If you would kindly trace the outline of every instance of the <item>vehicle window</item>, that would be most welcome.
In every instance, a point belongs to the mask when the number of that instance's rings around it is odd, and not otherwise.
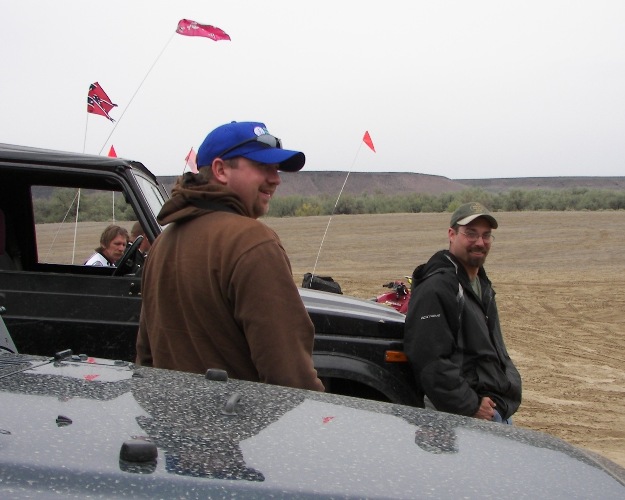
[[[130,231],[137,217],[131,205],[126,202],[122,193],[114,191],[51,186],[30,186],[34,213],[38,263],[69,264],[82,265],[94,252],[97,247],[103,230],[110,224],[117,224]]]

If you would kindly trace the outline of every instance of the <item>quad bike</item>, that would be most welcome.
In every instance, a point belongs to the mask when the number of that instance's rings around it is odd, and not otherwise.
[[[412,282],[412,277],[408,276],[405,276],[406,282],[397,280],[381,285],[392,290],[382,294],[371,300],[391,306],[398,311],[403,314],[407,313],[411,290],[410,290]]]
[[[406,282],[397,280],[381,285],[392,290],[382,294],[371,299],[372,301],[384,304],[392,307],[403,314],[407,313],[410,296],[410,292],[412,281],[412,276],[405,276]],[[340,285],[328,276],[318,276],[310,273],[305,273],[301,288],[309,288],[334,293],[342,294]]]

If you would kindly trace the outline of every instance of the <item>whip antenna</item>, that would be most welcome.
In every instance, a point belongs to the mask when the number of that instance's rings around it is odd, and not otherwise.
[[[348,171],[338,196],[331,214],[324,232],[318,252],[313,269],[312,275],[314,276],[321,252],[323,244],[329,228],[333,216],[335,212],[341,195],[343,191],[350,173],[350,171]]]
[[[101,149],[100,154],[113,133],[117,125],[120,121],[150,73],[160,58],[163,54],[173,38],[175,34],[192,37],[200,37],[207,38],[214,41],[227,40],[231,40],[229,35],[219,28],[211,25],[201,24],[195,21],[187,19],[181,19],[178,23],[177,28],[171,36],[151,66],[136,90],[131,97],[129,102],[123,112]]]
[[[355,163],[359,153],[362,146],[362,142],[358,148],[350,169],[348,171],[342,186],[338,195],[336,201],[324,232],[314,266],[313,268],[312,277],[314,277],[324,241],[327,234],[334,214],[338,205],[338,203],[343,192],[347,181],[353,167]],[[375,153],[375,149],[372,140],[368,131],[366,131],[363,137],[362,141]],[[312,279],[311,284],[312,286]]]
[[[173,33],[159,54],[150,67],[142,80],[130,99],[124,110],[106,139],[100,150],[98,154],[101,154],[104,148],[108,142],[115,130],[117,126],[122,119],[128,108],[146,80],[152,70],[155,66],[158,61],[163,54],[173,38],[176,32]]]

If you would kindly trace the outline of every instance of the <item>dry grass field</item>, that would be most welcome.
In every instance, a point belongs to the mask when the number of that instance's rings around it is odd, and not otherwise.
[[[625,246],[625,212],[522,212],[496,214],[500,224],[486,267],[496,290],[504,335],[510,353],[521,373],[524,383],[524,400],[514,420],[517,426],[548,432],[574,444],[595,450],[625,467],[625,260],[621,254]],[[334,216],[328,226],[329,217],[263,219],[278,232],[291,259],[295,281],[300,285],[304,273],[314,271],[320,275],[329,275],[339,282],[344,292],[362,298],[369,298],[385,290],[381,284],[410,274],[416,265],[428,259],[432,253],[447,246],[446,233],[450,214],[394,214],[390,215]],[[103,223],[82,223],[76,261],[87,258],[96,245]],[[56,234],[56,238],[74,238],[72,232],[66,235]],[[318,261],[319,247],[325,233],[325,239]],[[129,229],[133,223],[123,223]]]

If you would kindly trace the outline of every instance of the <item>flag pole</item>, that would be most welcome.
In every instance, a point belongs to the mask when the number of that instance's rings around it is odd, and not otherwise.
[[[222,40],[231,40],[230,36],[222,30],[214,26],[201,24],[191,20],[183,19],[178,22],[177,28],[174,32],[150,67],[148,71],[132,96],[126,107],[107,138],[101,149],[99,155],[110,138],[136,95],[152,70],[170,43],[174,36],[178,33],[185,36],[196,36],[205,37],[215,41]]]
[[[152,70],[168,46],[171,42],[176,33],[175,30],[155,60],[150,67],[129,101],[124,110],[117,121],[116,121],[114,126],[101,148],[99,154],[101,154],[104,148],[108,142],[115,130],[117,126],[121,121],[128,108],[137,94],[140,89]]]
[[[324,232],[318,252],[313,269],[312,276],[315,276],[316,269],[320,256],[323,244],[325,240],[327,234],[334,214],[336,210],[341,196],[343,192],[349,176],[364,142],[367,146],[375,152],[375,150],[368,131],[366,131],[364,136],[355,154],[354,159],[350,168],[348,171],[342,186],[337,197],[336,201]],[[312,285],[312,279],[311,282]]]
[[[89,112],[86,112],[87,116],[86,119],[84,132],[83,147],[82,153],[84,154],[86,149],[86,145],[88,126],[89,116]]]
[[[79,187],[77,195],[77,204],[75,220],[74,234],[74,238],[72,256],[72,266],[74,263],[75,257],[75,253],[77,237],[77,227],[79,215],[80,199],[80,197],[81,191]]]
[[[74,235],[73,245],[72,252],[72,259],[71,263],[74,264],[77,239],[77,227],[78,221],[80,200],[81,190],[79,187],[76,195],[77,205],[75,220]],[[89,119],[89,113],[87,113],[85,124],[85,128],[83,144],[83,149],[82,153],[84,154],[86,149],[86,144],[88,127]]]

